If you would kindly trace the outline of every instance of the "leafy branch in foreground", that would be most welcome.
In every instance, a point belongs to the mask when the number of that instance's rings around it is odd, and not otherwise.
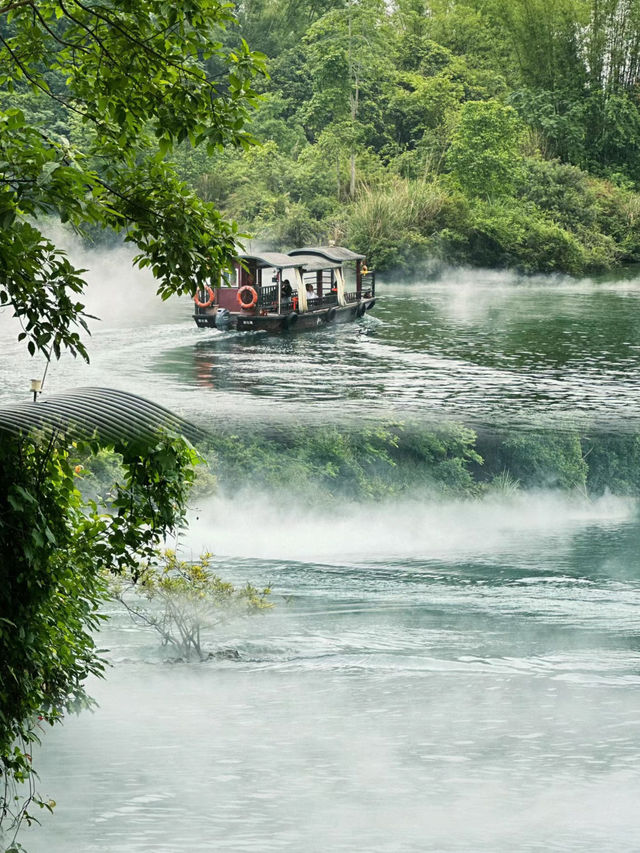
[[[269,587],[260,590],[248,583],[244,587],[236,588],[210,571],[210,554],[204,552],[197,561],[180,561],[174,551],[166,550],[158,562],[149,562],[141,570],[136,583],[118,577],[113,585],[114,597],[121,602],[135,621],[152,628],[160,635],[163,646],[172,646],[179,656],[188,660],[194,655],[201,661],[211,656],[203,646],[206,633],[235,618],[260,612],[273,606],[267,599],[270,593]]]
[[[152,268],[161,297],[192,291],[208,279],[213,269],[229,265],[235,249],[236,228],[211,205],[203,202],[180,181],[167,158],[184,141],[212,152],[226,145],[247,147],[254,141],[243,125],[257,97],[253,79],[264,71],[263,55],[252,53],[242,39],[235,50],[223,43],[225,27],[236,24],[230,5],[213,0],[134,0],[125,4],[106,4],[92,0],[20,0],[0,5],[0,239],[0,305],[9,305],[22,323],[30,351],[58,357],[61,348],[88,357],[75,327],[84,325],[81,274],[34,224],[40,217],[54,215],[80,233],[91,227],[115,229],[141,250],[136,263]],[[49,101],[58,119],[54,129],[36,113],[15,106],[28,94],[27,106]],[[69,143],[75,132],[82,136],[82,152]]]
[[[36,796],[31,750],[44,728],[61,720],[65,714],[92,705],[84,685],[88,675],[101,676],[105,666],[93,638],[102,621],[100,607],[108,595],[104,572],[135,574],[140,561],[156,553],[165,536],[183,524],[187,498],[199,456],[184,439],[164,433],[142,446],[132,441],[121,448],[124,476],[116,488],[109,509],[92,501],[85,502],[77,486],[84,460],[92,445],[67,442],[59,435],[14,438],[0,432],[0,672],[0,845],[14,846],[21,822],[35,820],[30,810],[32,803],[47,809],[47,802]]]

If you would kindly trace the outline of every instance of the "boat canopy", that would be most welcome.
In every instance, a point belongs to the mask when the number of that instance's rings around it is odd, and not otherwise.
[[[337,246],[321,246],[319,247],[307,247],[291,250],[288,254],[292,256],[310,255],[324,258],[332,262],[339,264],[346,261],[358,260],[362,260],[366,257],[361,254],[357,254],[346,248]]]
[[[238,256],[241,260],[248,261],[252,261],[256,262],[258,267],[273,268],[289,268],[298,267],[302,265],[298,259],[286,254],[278,252],[266,252],[259,254],[251,254],[243,253]]]
[[[322,259],[319,255],[313,254],[298,254],[294,256],[297,264],[303,266],[306,272],[310,272],[340,268],[341,263]]]

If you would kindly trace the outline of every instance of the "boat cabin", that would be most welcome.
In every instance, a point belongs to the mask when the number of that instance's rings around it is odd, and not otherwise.
[[[277,252],[247,253],[239,255],[231,277],[223,275],[202,291],[196,292],[194,320],[200,328],[213,327],[225,329],[281,331],[296,328],[309,328],[329,323],[349,321],[360,317],[375,304],[375,275],[367,270],[362,256],[340,247],[313,247],[294,250],[287,254]],[[355,280],[348,289],[344,266],[349,261],[355,261]]]

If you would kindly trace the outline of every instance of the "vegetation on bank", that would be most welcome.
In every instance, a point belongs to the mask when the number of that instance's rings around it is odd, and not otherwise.
[[[240,0],[235,4],[238,26],[219,34],[217,48],[198,43],[203,71],[215,76],[231,70],[230,87],[220,86],[213,114],[219,130],[203,138],[204,102],[182,103],[192,126],[176,127],[162,108],[162,126],[148,125],[158,139],[135,144],[121,168],[109,158],[83,103],[99,113],[103,107],[80,77],[80,112],[21,80],[0,99],[0,106],[21,111],[29,123],[44,131],[53,151],[70,143],[79,151],[89,198],[78,207],[63,201],[63,217],[97,222],[91,233],[98,240],[101,227],[120,229],[134,182],[160,181],[162,192],[149,208],[154,214],[127,238],[139,240],[162,276],[171,278],[175,267],[186,281],[201,274],[199,266],[188,270],[172,244],[200,240],[172,203],[183,198],[201,223],[209,216],[225,239],[211,245],[209,253],[223,258],[232,234],[214,210],[238,221],[241,230],[277,249],[331,241],[362,251],[378,269],[407,267],[422,258],[536,272],[586,273],[640,261],[640,0],[456,0],[306,0]],[[125,140],[142,129],[146,116],[136,118],[118,96],[107,118]],[[56,159],[39,153],[49,173],[40,188],[58,192],[63,175],[53,168]],[[65,92],[64,74],[53,66],[43,79],[52,92]],[[243,40],[265,55],[269,77],[253,79],[263,55],[251,57]],[[166,209],[181,241],[156,239],[167,218]],[[16,112],[7,119],[15,138],[28,137]],[[170,160],[197,195],[192,198],[179,188]],[[163,99],[159,83],[153,77],[148,93]],[[248,104],[256,106],[245,129],[240,128]],[[107,102],[116,91],[97,94]]]
[[[269,79],[263,83],[264,96],[251,121],[251,130],[262,145],[242,152],[224,151],[210,157],[182,148],[179,169],[200,193],[239,221],[242,229],[278,248],[332,240],[363,251],[378,269],[408,266],[420,258],[431,257],[491,267],[514,267],[524,271],[583,273],[640,261],[640,102],[637,95],[640,63],[640,1],[592,0],[446,0],[312,0],[298,5],[285,0],[237,3],[241,35],[268,56]]]
[[[209,474],[201,492],[217,489],[226,494],[244,490],[269,492],[285,501],[379,500],[416,494],[451,497],[478,497],[505,489],[553,489],[595,497],[607,493],[640,498],[640,438],[637,434],[583,433],[573,430],[506,430],[479,434],[461,424],[421,424],[395,422],[374,428],[326,426],[322,428],[298,426],[294,429],[237,434],[223,431],[205,455],[215,479]]]
[[[212,494],[265,493],[283,504],[314,505],[336,501],[377,501],[413,495],[460,498],[481,498],[488,494],[502,491],[551,489],[594,497],[609,493],[621,496],[640,497],[640,436],[632,433],[579,432],[575,430],[519,429],[479,433],[461,424],[402,423],[395,421],[373,427],[332,425],[253,429],[240,432],[221,429],[209,446],[201,448],[208,465],[198,466],[193,495],[196,503]],[[119,459],[116,453],[107,452],[87,460],[79,485],[85,495],[104,499],[118,473]]]

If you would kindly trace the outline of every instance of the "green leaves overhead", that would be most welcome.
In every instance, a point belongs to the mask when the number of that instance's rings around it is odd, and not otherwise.
[[[44,215],[55,215],[78,231],[97,226],[121,231],[141,249],[136,262],[150,267],[159,281],[159,291],[164,299],[172,293],[189,292],[208,278],[211,268],[228,266],[234,252],[236,228],[183,184],[165,158],[183,141],[213,151],[226,145],[246,147],[253,141],[244,124],[257,95],[253,86],[256,75],[264,72],[264,57],[250,51],[244,39],[233,49],[223,44],[224,27],[235,23],[230,5],[209,0],[190,0],[169,4],[155,0],[130,0],[126,3],[43,0],[24,2],[0,2],[0,87],[20,98],[26,89],[54,103],[60,120],[56,131],[28,120],[26,112],[12,105],[0,114],[0,299],[25,321],[31,348],[56,357],[63,347],[87,357],[76,328],[84,325],[81,301],[62,298],[64,293],[82,293],[81,271],[73,270],[64,257],[36,228],[35,220]],[[68,141],[80,128],[84,146],[81,153]],[[35,333],[38,316],[47,334]],[[55,286],[57,298],[41,293]]]

